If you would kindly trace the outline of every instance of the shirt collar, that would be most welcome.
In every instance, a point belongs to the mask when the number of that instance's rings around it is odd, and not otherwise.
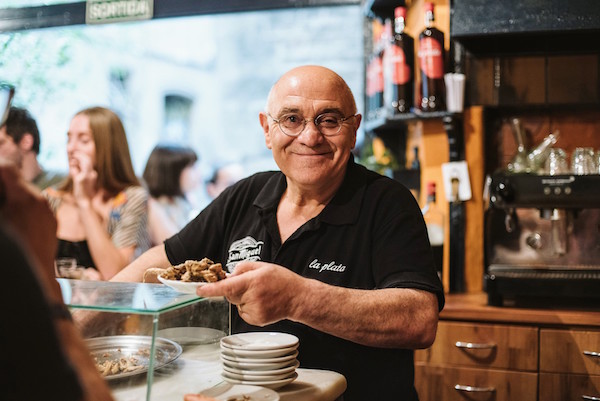
[[[347,165],[344,179],[340,187],[335,195],[328,205],[323,210],[319,217],[322,222],[339,225],[350,224],[357,220],[366,188],[367,179],[366,168],[354,162],[354,157],[350,155]],[[287,182],[283,173],[279,172],[269,179],[254,201],[254,205],[262,210],[271,209],[276,210],[280,199],[287,186]]]

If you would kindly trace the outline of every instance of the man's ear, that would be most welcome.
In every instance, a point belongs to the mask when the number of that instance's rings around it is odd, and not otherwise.
[[[268,116],[263,112],[259,113],[259,118],[261,126],[262,126],[265,138],[265,142],[268,149],[272,149],[270,128],[268,122]]]
[[[23,151],[26,152],[31,150],[33,146],[34,141],[33,136],[29,133],[25,133],[22,137],[18,144],[19,148]]]
[[[357,132],[362,120],[362,115],[358,113],[354,119],[355,121],[354,129],[353,127],[354,134],[352,148],[353,149],[355,148],[357,137]]]

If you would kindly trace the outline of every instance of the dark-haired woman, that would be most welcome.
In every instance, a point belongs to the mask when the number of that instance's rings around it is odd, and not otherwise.
[[[200,181],[195,165],[198,159],[196,152],[188,147],[169,145],[157,145],[150,154],[143,174],[143,178],[150,194],[148,218],[148,227],[151,239],[153,244],[159,244],[183,228],[198,212],[185,195],[197,187]]]

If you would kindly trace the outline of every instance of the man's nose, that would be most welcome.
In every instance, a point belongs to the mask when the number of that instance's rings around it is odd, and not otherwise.
[[[304,129],[298,137],[302,142],[312,142],[317,143],[323,140],[323,135],[320,131],[319,127],[315,123],[315,121],[311,119],[312,120],[307,120]]]

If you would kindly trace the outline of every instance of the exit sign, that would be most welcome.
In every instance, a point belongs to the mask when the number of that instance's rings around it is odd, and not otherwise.
[[[153,16],[153,0],[87,0],[86,5],[86,24],[98,24],[127,21],[151,19]]]

